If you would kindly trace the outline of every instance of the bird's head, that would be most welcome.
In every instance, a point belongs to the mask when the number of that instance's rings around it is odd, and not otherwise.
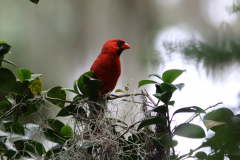
[[[115,53],[117,53],[118,56],[120,56],[123,50],[128,49],[130,49],[130,46],[124,41],[120,39],[111,39],[113,40],[106,41],[104,45],[103,44],[102,53],[110,52]]]

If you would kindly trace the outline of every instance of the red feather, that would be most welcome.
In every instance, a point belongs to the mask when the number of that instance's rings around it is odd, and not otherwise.
[[[100,54],[99,55],[93,64],[90,70],[95,72],[93,78],[103,81],[102,85],[99,89],[100,95],[104,95],[110,92],[114,89],[116,85],[121,72],[120,54],[121,54],[123,50],[128,49],[130,49],[130,46],[122,40],[120,39],[114,39],[108,41],[104,44]]]

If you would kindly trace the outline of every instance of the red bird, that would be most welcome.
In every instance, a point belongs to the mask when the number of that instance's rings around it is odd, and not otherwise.
[[[100,95],[104,95],[112,91],[115,87],[117,83],[119,77],[121,73],[121,69],[120,56],[123,50],[128,49],[130,49],[130,46],[122,40],[120,39],[114,39],[108,41],[104,44],[100,54],[99,55],[93,64],[90,70],[95,72],[93,78],[103,81],[102,85],[99,89]]]

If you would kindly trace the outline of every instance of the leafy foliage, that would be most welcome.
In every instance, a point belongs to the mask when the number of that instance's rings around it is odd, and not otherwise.
[[[105,159],[109,158],[116,159],[147,159],[151,157],[157,156],[159,150],[165,150],[172,159],[178,160],[193,157],[199,159],[216,160],[214,159],[223,160],[226,155],[230,160],[240,159],[240,140],[239,136],[240,132],[240,115],[235,115],[229,108],[219,108],[208,113],[203,109],[197,106],[183,107],[178,109],[171,115],[169,112],[169,105],[174,106],[175,102],[172,98],[174,93],[178,90],[180,91],[185,87],[184,83],[172,83],[186,70],[173,69],[165,71],[162,75],[154,74],[149,75],[149,77],[157,77],[158,81],[148,80],[143,80],[139,82],[138,87],[142,87],[148,84],[155,85],[155,93],[152,95],[157,98],[158,102],[156,104],[147,93],[143,92],[140,94],[127,94],[119,88],[118,92],[124,93],[118,97],[117,95],[111,95],[104,98],[112,100],[123,97],[140,95],[146,98],[141,101],[144,118],[128,126],[124,121],[111,117],[99,116],[97,120],[93,120],[90,108],[93,103],[102,103],[99,101],[91,101],[90,98],[100,98],[98,89],[103,82],[93,78],[94,71],[89,71],[81,75],[73,84],[73,89],[65,88],[58,86],[53,87],[46,91],[42,91],[41,74],[33,74],[29,69],[23,68],[17,68],[15,72],[1,66],[0,71],[0,90],[6,93],[5,99],[0,102],[0,123],[5,130],[0,131],[0,140],[1,158],[14,159],[25,158],[40,159],[44,158],[51,159],[65,159],[66,157],[79,158],[76,153],[80,153],[84,158],[95,159]],[[176,135],[188,138],[194,138],[205,139],[201,146],[181,156],[175,153],[174,147],[179,144],[174,138]],[[41,116],[42,122],[38,124],[26,123],[21,119],[36,115],[42,111],[44,116],[45,114],[41,108],[47,104],[51,104],[60,109],[55,118]],[[201,114],[204,114],[203,122],[207,130],[211,130],[215,133],[212,137],[207,138],[204,130],[201,126],[190,123],[194,118]],[[194,115],[186,122],[172,126],[173,117],[177,114],[183,113],[190,113]],[[43,139],[55,143],[55,145],[47,151],[41,140],[33,138],[37,131],[44,135]],[[9,51],[11,46],[1,40],[0,44],[1,62],[6,62],[3,58]],[[58,117],[71,117],[75,123],[74,128],[68,123],[64,124]],[[67,91],[76,94],[72,101],[67,100]],[[209,146],[213,152],[207,153],[198,150]],[[97,112],[100,115],[104,114],[104,109]],[[14,63],[7,61],[7,63],[14,65]],[[152,103],[151,109],[147,108]],[[104,103],[103,108],[107,109]],[[162,127],[164,130],[157,130]],[[170,148],[173,150],[170,155]]]

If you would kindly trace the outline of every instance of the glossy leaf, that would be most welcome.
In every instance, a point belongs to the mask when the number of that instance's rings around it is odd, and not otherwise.
[[[162,77],[160,75],[156,74],[150,74],[149,77],[154,76],[162,80]]]
[[[65,126],[61,128],[61,130],[60,135],[65,138],[68,139],[72,137],[73,136],[73,132],[72,128],[68,125],[65,125]]]
[[[10,121],[3,121],[3,124],[6,132],[8,132],[13,133],[11,132],[21,135],[25,135],[24,127],[22,123],[14,123]]]
[[[30,152],[32,154],[39,155],[41,156],[46,152],[44,147],[43,144],[40,143],[32,140],[20,139],[21,140],[14,141],[14,144],[18,151],[19,150],[24,150],[21,155],[25,156],[29,155],[30,158],[31,155],[25,153],[27,153],[26,151]]]
[[[179,90],[181,91],[184,87],[186,85],[183,83],[177,83],[179,84],[175,84],[175,85],[178,89]]]
[[[79,94],[78,84],[78,80],[75,80],[73,84],[73,86],[75,93]]]
[[[205,152],[199,151],[201,152],[197,152],[195,155],[196,158],[201,159],[206,159],[207,158],[207,154]]]
[[[6,96],[5,96],[8,101],[11,105],[15,105],[16,103],[16,102],[11,93],[10,93]]]
[[[172,137],[163,132],[159,134],[158,133],[157,139],[158,137],[158,141],[159,141],[161,145],[168,147],[174,147],[179,143],[177,141],[172,139]]]
[[[58,153],[62,152],[63,148],[63,145],[59,145],[59,144],[55,146],[48,150],[46,154],[46,157],[50,158],[50,157],[54,155],[55,157]]]
[[[146,119],[141,122],[138,127],[137,130],[138,131],[144,127],[149,125],[158,124],[166,125],[166,121],[163,119],[159,117],[154,117],[152,118]]]
[[[78,149],[81,150],[85,150],[94,146],[93,144],[89,143],[85,144],[84,144]]]
[[[10,45],[3,41],[0,41],[0,56],[2,56],[8,53],[11,47]]]
[[[81,93],[85,85],[83,78],[84,75],[86,75],[90,77],[93,77],[94,73],[94,71],[90,71],[86,72],[79,77],[78,82],[78,88],[80,89]]]
[[[59,134],[61,133],[61,130],[63,126],[64,128],[65,124],[60,121],[56,119],[47,119],[47,123],[53,130]]]
[[[188,123],[185,123],[181,124],[175,128],[174,134],[177,135],[189,138],[204,138],[206,136],[204,130],[199,126],[194,124]]]
[[[37,5],[39,1],[40,0],[29,0],[32,2],[36,4]]]
[[[208,113],[204,116],[203,120],[209,120],[219,122],[224,122],[228,125],[232,125],[233,121],[232,120],[232,116],[233,118],[234,114],[230,109],[226,108],[220,108],[216,110],[214,110]],[[216,127],[211,127],[210,129],[215,132],[222,129],[222,126],[214,126]]]
[[[144,85],[150,84],[154,84],[158,83],[158,82],[151,80],[141,80],[140,82],[139,80],[138,87],[139,88]]]
[[[120,89],[116,89],[115,92],[116,93],[126,93],[124,91]]]
[[[18,81],[12,86],[1,86],[0,84],[0,90],[7,92],[9,92],[20,95],[23,95],[26,90],[28,86],[24,83],[22,83],[19,81]]]
[[[58,116],[62,116],[62,117],[66,116],[75,115],[75,114],[83,118],[87,118],[87,114],[85,110],[81,107],[77,107],[76,105],[69,105],[61,109],[57,115]]]
[[[62,145],[63,143],[64,145],[65,141],[58,133],[53,131],[53,130],[48,128],[44,128],[43,130],[44,136],[45,134],[46,139],[52,142],[54,142]]]
[[[23,68],[21,68],[16,71],[18,77],[20,81],[30,80],[31,78],[31,71],[27,69]]]
[[[218,126],[217,130],[212,129],[215,131],[225,128],[226,124],[225,122],[221,122],[209,120],[203,120],[203,122],[205,126],[207,129],[208,130],[212,128],[213,127],[217,127]]]
[[[161,89],[163,92],[168,91],[174,92],[174,91],[178,89],[175,85],[168,83],[161,83],[160,85]]]
[[[153,95],[160,100],[165,104],[168,104],[172,96],[172,92],[170,91],[166,91],[162,93],[158,93],[154,94]]]
[[[175,111],[173,114],[174,115],[178,113],[186,112],[190,113],[189,112],[193,113],[191,112],[196,113],[205,113],[205,112],[202,108],[195,106],[190,106],[192,107],[187,107],[181,108]]]
[[[0,111],[8,110],[9,109],[9,105],[8,101],[1,101],[0,104]]]
[[[187,70],[183,70],[173,69],[172,70],[168,70],[164,72],[162,76],[162,80],[166,83],[171,83],[177,78],[185,71]]]
[[[63,99],[61,100],[66,100],[66,91],[61,88],[63,87],[57,86],[52,88],[47,92],[47,96],[52,98]],[[63,102],[55,100],[49,100],[50,102],[62,108],[64,107],[65,103],[66,102]]]
[[[39,108],[39,103],[37,102],[31,102],[33,103],[28,103],[27,106],[22,107],[24,106],[22,106],[21,110],[22,110],[25,117],[26,118],[35,113],[39,110],[40,106]]]
[[[16,82],[16,78],[14,74],[8,69],[4,68],[0,68],[0,86],[14,86],[14,85]]]
[[[98,88],[93,84],[88,84],[84,86],[82,92],[83,95],[89,97],[94,97],[98,95]]]
[[[165,105],[160,105],[162,106],[158,106],[150,110],[146,111],[146,114],[150,116],[152,114],[149,114],[153,111],[154,112],[161,113],[162,115],[166,115],[166,112],[167,110]]]

